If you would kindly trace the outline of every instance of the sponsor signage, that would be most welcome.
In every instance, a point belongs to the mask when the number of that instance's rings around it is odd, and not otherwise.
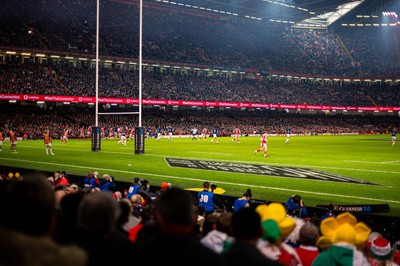
[[[388,204],[364,204],[356,205],[352,204],[354,205],[332,205],[334,209],[334,211],[353,212],[378,213],[385,213],[390,211],[390,208]],[[330,206],[326,205],[317,205],[317,207],[323,208],[327,208]]]
[[[287,104],[260,103],[238,102],[221,102],[199,101],[173,100],[151,99],[143,99],[141,104],[148,105],[158,105],[181,106],[217,107],[248,108],[263,108],[267,109],[272,108],[310,110],[336,110],[359,111],[400,111],[400,107],[380,107],[370,106],[366,107],[344,106],[330,106]],[[0,100],[31,101],[58,102],[69,102],[92,103],[96,103],[96,98],[87,96],[72,96],[50,95],[35,95],[13,94],[0,94]],[[98,97],[98,103],[121,104],[138,104],[140,100],[132,98],[122,98]]]
[[[207,170],[231,172],[239,173],[254,174],[290,178],[309,179],[322,181],[341,182],[359,184],[378,185],[378,184],[330,173],[304,168],[300,168],[277,166],[262,164],[250,164],[238,163],[224,162],[200,160],[196,160],[173,158],[166,158],[167,163],[172,167],[190,168],[192,169]]]

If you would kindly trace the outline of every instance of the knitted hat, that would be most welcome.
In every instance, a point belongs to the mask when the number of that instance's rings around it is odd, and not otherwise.
[[[161,188],[168,188],[168,186],[167,182],[162,182],[161,184]]]
[[[269,220],[264,220],[261,224],[262,230],[263,228],[263,233],[262,238],[263,240],[267,240],[274,243],[275,241],[276,243],[279,239],[280,231],[279,226],[277,222],[271,219],[267,219]]]
[[[378,238],[373,241],[369,250],[371,255],[374,259],[382,261],[387,260],[392,258],[394,251],[395,250],[391,248],[391,245],[389,241],[382,237]]]

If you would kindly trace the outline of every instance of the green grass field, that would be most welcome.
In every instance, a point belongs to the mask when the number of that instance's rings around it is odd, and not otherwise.
[[[97,171],[102,175],[106,172],[121,181],[132,181],[135,176],[150,180],[150,184],[158,185],[163,181],[171,182],[175,186],[186,188],[201,187],[204,180],[214,182],[225,191],[224,195],[239,196],[248,188],[252,189],[254,199],[285,202],[291,194],[300,194],[307,206],[315,206],[319,204],[376,204],[389,203],[391,210],[388,216],[400,216],[400,142],[392,147],[389,135],[355,135],[351,136],[293,136],[287,146],[284,137],[269,137],[268,148],[268,157],[264,158],[261,152],[254,155],[253,150],[259,147],[259,137],[242,137],[239,145],[227,137],[219,139],[220,144],[201,141],[193,141],[189,138],[175,138],[173,142],[163,138],[158,142],[154,139],[145,139],[145,154],[134,155],[134,142],[129,140],[127,146],[119,145],[116,140],[102,140],[100,152],[91,152],[91,141],[69,140],[68,144],[60,144],[58,139],[53,141],[54,156],[46,156],[43,141],[19,141],[17,147],[18,153],[10,153],[8,140],[3,142],[3,150],[0,154],[0,165],[48,171],[65,170],[69,174],[85,176],[88,171]],[[279,167],[307,168],[366,182],[360,183],[305,179],[299,174],[299,170],[284,168],[288,177],[268,175],[268,171],[276,172]],[[171,167],[167,162],[166,158],[193,160],[202,160],[202,166],[207,165],[210,169],[193,169],[178,167]],[[239,170],[261,168],[265,170],[267,174],[242,173],[223,171],[227,169]],[[211,170],[217,166],[220,170]],[[297,178],[289,177],[296,174]]]

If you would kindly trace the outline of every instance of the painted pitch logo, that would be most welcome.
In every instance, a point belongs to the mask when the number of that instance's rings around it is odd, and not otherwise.
[[[275,176],[289,178],[307,179],[323,181],[340,182],[357,184],[378,185],[378,184],[352,178],[342,176],[335,174],[304,168],[300,168],[276,166],[269,165],[236,163],[211,161],[170,158],[166,158],[167,163],[172,167],[176,167],[196,169],[232,172],[238,173],[259,174],[257,175]]]

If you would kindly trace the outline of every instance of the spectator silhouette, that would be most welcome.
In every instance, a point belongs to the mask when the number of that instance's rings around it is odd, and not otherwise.
[[[205,223],[210,223],[208,222],[210,219],[215,222],[212,226],[212,230],[207,232],[207,234],[202,237],[200,241],[201,243],[215,252],[219,253],[223,252],[226,248],[230,246],[233,241],[232,236],[232,230],[231,226],[232,212],[214,212],[216,213],[206,215],[206,219]],[[212,218],[213,215],[216,218]]]
[[[303,201],[300,195],[291,195],[293,196],[289,197],[285,204],[285,208],[286,208],[288,214],[291,215],[302,218],[306,218],[308,216],[306,207],[304,206]]]
[[[190,260],[190,265],[200,266],[209,265],[224,265],[221,256],[201,244],[196,236],[192,234],[197,221],[194,210],[195,206],[194,201],[189,192],[179,188],[171,188],[166,191],[155,201],[154,217],[155,227],[152,235],[148,235],[146,238],[136,242],[136,252],[144,258],[151,258],[151,263],[155,265],[161,264],[172,263],[179,265],[186,265]],[[179,250],[179,254],[175,253]],[[173,256],[170,254],[176,254]]]
[[[153,218],[154,210],[154,204],[150,204],[145,206],[140,214],[139,219],[139,223],[135,226],[131,228],[128,230],[130,242],[131,240],[134,244],[138,238],[141,242],[141,238],[146,239],[149,233],[151,236],[154,232],[154,222]],[[146,225],[147,230],[143,230],[143,232],[140,230]]]
[[[281,265],[281,264],[264,256],[257,247],[258,241],[263,234],[261,226],[261,218],[257,212],[252,208],[244,208],[233,214],[232,219],[232,229],[235,240],[233,246],[227,251],[222,254],[226,262],[226,265]]]
[[[137,194],[138,194],[138,190],[140,189],[141,185],[141,179],[139,177],[135,177],[133,181],[130,185],[127,192],[127,198],[130,199],[131,199],[132,195]]]
[[[117,265],[133,258],[133,244],[129,241],[128,236],[122,237],[117,231],[117,222],[121,212],[120,207],[111,192],[100,191],[86,194],[78,209],[78,224],[81,230],[76,243],[86,250],[89,256],[89,261],[88,265]]]
[[[102,178],[100,180],[100,184],[99,186],[100,190],[104,191],[108,191],[115,192],[117,190],[116,185],[114,182],[113,177],[107,174],[104,174]]]
[[[221,200],[214,194],[213,189],[210,190],[210,183],[206,181],[206,182],[203,183],[203,190],[199,192],[198,193],[197,197],[198,201],[198,205],[203,206],[204,206],[206,215],[214,212],[216,208],[215,207],[217,206],[221,208],[223,208],[223,204]]]
[[[312,264],[314,266],[345,265],[370,265],[365,254],[360,251],[365,248],[369,234],[371,233],[371,229],[367,225],[362,222],[358,222],[355,216],[348,212],[344,212],[335,217],[330,217],[323,220],[320,225],[321,235],[317,242],[318,247],[323,250],[314,260]]]
[[[56,211],[54,191],[45,176],[35,175],[30,176],[24,176],[21,181],[13,181],[5,185],[0,192],[0,210],[2,214],[0,221],[0,265],[67,265],[71,266],[86,265],[87,259],[87,254],[81,249],[75,245],[60,246],[52,240],[53,233],[55,228],[56,218]]]
[[[295,250],[303,266],[311,266],[315,258],[319,255],[319,251],[316,245],[317,241],[320,237],[319,228],[315,225],[311,223],[306,223],[300,228],[299,241],[300,246],[295,248]]]
[[[247,189],[243,194],[243,196],[242,197],[235,200],[233,206],[233,212],[236,212],[240,210],[242,208],[251,206],[250,205],[249,200],[251,199],[252,195],[251,189]]]
[[[77,220],[78,207],[84,196],[84,193],[82,189],[79,189],[75,192],[69,193],[63,197],[60,203],[60,208],[57,220],[56,231],[55,229],[54,237],[55,241],[61,244],[70,244],[74,242],[78,236],[79,232]]]

